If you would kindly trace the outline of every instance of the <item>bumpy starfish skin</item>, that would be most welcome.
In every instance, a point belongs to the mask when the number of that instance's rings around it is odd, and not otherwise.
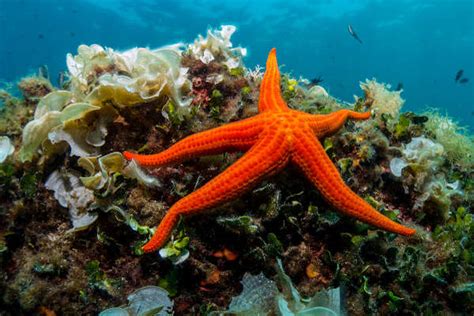
[[[318,139],[332,134],[342,127],[347,119],[364,120],[370,117],[370,112],[360,113],[348,110],[342,110],[326,115],[312,115],[288,108],[280,93],[280,75],[276,58],[276,51],[272,48],[267,61],[266,70],[260,89],[259,114],[253,117],[189,136],[161,153],[150,155],[141,155],[124,151],[124,156],[128,159],[135,159],[141,166],[159,166],[179,162],[189,158],[231,151],[247,151],[242,157],[223,172],[196,191],[176,202],[170,209],[157,228],[155,234],[143,248],[144,252],[151,252],[163,246],[169,237],[180,216],[194,214],[206,209],[210,209],[235,198],[252,188],[265,177],[279,171],[290,162],[298,166],[306,177],[312,182],[330,204],[340,212],[382,229],[404,235],[411,235],[416,231],[403,226],[382,215],[356,194],[345,184]]]

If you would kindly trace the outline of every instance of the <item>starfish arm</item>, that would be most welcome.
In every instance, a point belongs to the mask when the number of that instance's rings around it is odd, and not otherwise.
[[[257,116],[222,126],[186,137],[169,148],[157,154],[148,155],[144,155],[133,153],[126,151],[124,153],[125,158],[129,160],[134,159],[142,166],[158,166],[177,162],[194,157],[216,154],[226,151],[244,151],[251,147],[257,140],[260,132],[264,129],[264,122]]]
[[[365,201],[353,192],[343,181],[336,168],[327,155],[319,141],[315,139],[310,130],[305,131],[301,130],[295,136],[299,140],[293,144],[294,150],[292,160],[303,172],[306,176],[318,189],[328,202],[329,202],[342,213],[356,218],[364,222],[385,230],[403,235],[411,235],[415,233],[415,230],[401,225],[389,219],[378,212]]]
[[[287,163],[289,158],[288,143],[285,139],[285,135],[281,132],[276,134],[268,135],[263,137],[245,154],[236,162],[229,167],[222,173],[194,192],[180,200],[172,206],[157,228],[155,233],[149,242],[142,247],[145,252],[151,252],[163,246],[169,237],[180,216],[194,214],[206,209],[212,208],[218,205],[229,201],[244,193],[256,184],[264,177],[277,171]]]
[[[260,88],[260,93],[259,102],[258,106],[259,112],[270,111],[283,111],[288,110],[288,108],[280,93],[280,74],[277,61],[276,54],[276,50],[274,47],[270,52],[267,60],[266,67],[266,71],[263,78]]]
[[[357,112],[345,109],[328,114],[324,115],[308,115],[308,121],[310,126],[316,134],[317,137],[320,138],[332,135],[339,130],[348,119],[357,120],[364,120],[369,119],[371,115],[370,112]]]

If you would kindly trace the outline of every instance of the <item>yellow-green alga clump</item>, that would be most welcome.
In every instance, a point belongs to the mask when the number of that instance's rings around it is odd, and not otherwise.
[[[120,173],[121,174],[128,178],[136,179],[140,183],[146,186],[153,187],[160,186],[159,180],[149,175],[139,167],[135,160],[128,162],[126,160],[120,152],[113,152],[104,156],[84,157],[78,158],[78,165],[87,171],[90,175],[79,178],[85,187],[105,196],[117,189],[116,180],[116,174]]]
[[[425,125],[426,130],[433,135],[437,142],[443,146],[448,160],[452,163],[457,164],[464,168],[472,168],[474,165],[474,140],[472,136],[468,136],[465,129],[461,127],[455,122],[447,116],[442,116],[436,111],[430,111],[423,113],[429,118]]]
[[[35,76],[31,76],[23,78],[19,83],[18,88],[22,94],[26,103],[30,103],[29,104],[38,102],[39,99],[54,90],[54,89],[51,83],[47,78]]]
[[[381,83],[378,82],[374,79],[370,80],[366,79],[366,81],[360,83],[360,88],[364,91],[365,97],[365,104],[369,105],[369,108],[374,110],[375,117],[379,117],[384,114],[389,115],[393,118],[397,117],[403,104],[404,104],[405,100],[401,98],[401,92],[404,90],[396,91],[390,91],[391,87],[389,84]]]

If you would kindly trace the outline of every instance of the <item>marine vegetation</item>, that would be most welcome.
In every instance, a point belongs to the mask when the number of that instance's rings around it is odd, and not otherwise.
[[[327,115],[312,115],[288,109],[280,94],[280,76],[276,56],[276,50],[272,49],[267,60],[266,71],[261,84],[258,107],[260,114],[244,120],[205,131],[188,137],[159,154],[149,155],[136,154],[129,152],[124,153],[126,158],[133,161],[138,161],[141,165],[157,167],[197,156],[217,154],[223,151],[248,151],[244,156],[209,183],[182,199],[172,206],[157,228],[152,238],[143,248],[145,252],[150,252],[162,247],[170,235],[180,216],[189,215],[216,206],[236,197],[249,190],[263,178],[280,170],[291,161],[302,170],[305,176],[320,190],[322,195],[337,209],[346,214],[383,229],[403,235],[412,235],[416,230],[404,227],[381,215],[366,202],[353,193],[343,182],[320,143],[314,136],[321,138],[336,133],[348,119],[363,120],[370,118],[370,112],[360,113],[348,110],[340,110]]]
[[[46,76],[29,76],[18,83],[19,95],[7,87],[0,91],[0,223],[1,303],[7,315],[32,314],[48,315],[67,314],[136,315],[143,313],[162,315],[237,315],[276,314],[284,315],[451,314],[474,314],[474,301],[473,138],[448,117],[431,108],[423,113],[403,112],[402,90],[392,92],[390,86],[372,79],[361,83],[362,92],[353,103],[343,102],[328,94],[324,87],[282,72],[279,83],[275,53],[271,53],[265,76],[262,68],[248,69],[242,62],[247,50],[231,45],[234,26],[223,26],[188,44],[181,43],[156,49],[140,48],[119,51],[97,45],[80,45],[77,54],[67,54],[68,74],[60,87],[55,87]],[[202,147],[191,146],[191,151],[175,151],[183,142],[233,136],[237,149],[249,148],[256,140],[241,141],[268,126],[271,139],[265,146],[253,145],[247,167],[235,168],[249,156],[238,151],[227,152],[229,141],[218,141],[227,150],[221,155],[207,147],[198,153],[211,153],[215,155],[189,155]],[[287,130],[296,130],[301,116],[313,119],[321,144],[313,135],[294,135],[293,145],[300,148],[296,167],[281,168],[289,160]],[[201,211],[194,216],[178,216],[172,211],[194,196]],[[226,130],[237,127],[236,131],[202,138],[210,130]],[[229,171],[226,180],[206,189]],[[154,228],[159,223],[166,223],[167,230]],[[356,214],[349,201],[364,212]],[[147,162],[158,163],[159,167],[147,166]]]

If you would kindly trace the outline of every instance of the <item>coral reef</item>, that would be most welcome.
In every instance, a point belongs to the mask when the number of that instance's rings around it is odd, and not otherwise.
[[[282,77],[282,96],[291,108],[315,114],[332,112],[339,109],[374,110],[373,120],[348,124],[336,134],[324,140],[323,146],[350,188],[388,218],[412,222],[418,233],[408,238],[381,231],[339,214],[292,168],[271,177],[243,197],[216,209],[212,216],[202,215],[180,221],[169,242],[158,252],[144,255],[141,249],[171,205],[223,171],[240,157],[239,152],[196,159],[181,164],[146,170],[126,161],[120,153],[133,148],[144,154],[162,151],[188,135],[256,115],[262,69],[247,69],[243,63],[245,49],[231,47],[232,26],[225,26],[201,36],[191,45],[182,44],[155,49],[136,48],[122,52],[96,45],[80,46],[76,55],[67,55],[68,80],[56,88],[45,76],[24,78],[19,85],[21,98],[5,90],[0,91],[0,288],[2,315],[60,314],[136,314],[137,309],[153,313],[184,315],[214,315],[224,311],[252,314],[262,310],[288,315],[315,311],[356,315],[474,314],[474,301],[473,138],[448,118],[433,110],[419,114],[402,111],[403,99],[385,85],[370,79],[361,84],[362,94],[352,105],[330,96],[324,88],[284,73]]]

